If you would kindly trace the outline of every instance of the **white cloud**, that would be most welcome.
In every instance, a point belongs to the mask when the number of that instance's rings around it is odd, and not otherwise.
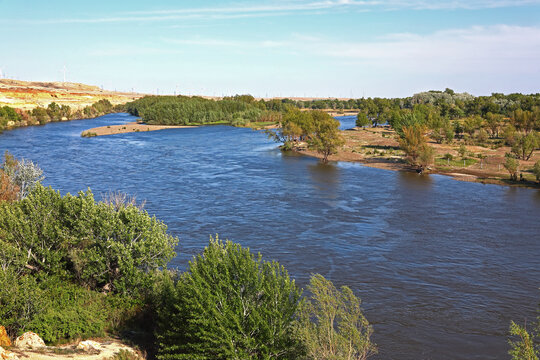
[[[478,26],[469,28],[445,30],[426,35],[410,34],[395,34],[383,37],[379,41],[352,43],[337,43],[329,42],[325,44],[315,43],[310,46],[312,50],[322,55],[331,56],[386,66],[395,66],[405,69],[414,69],[420,71],[467,71],[490,72],[494,71],[521,72],[538,72],[540,67],[540,28],[500,25],[493,26]]]
[[[167,43],[182,46],[215,47],[249,50],[253,51],[265,48],[295,54],[306,54],[320,58],[334,58],[337,62],[360,66],[365,65],[373,66],[384,71],[389,69],[423,73],[431,72],[436,73],[444,72],[453,73],[493,73],[502,72],[523,73],[540,72],[540,28],[502,25],[478,26],[461,29],[452,29],[440,31],[425,35],[406,33],[389,34],[370,41],[354,42],[344,42],[307,35],[293,34],[290,39],[282,40],[241,41],[218,39],[164,39]]]

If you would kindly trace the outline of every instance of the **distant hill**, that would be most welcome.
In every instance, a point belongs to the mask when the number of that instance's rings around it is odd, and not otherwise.
[[[29,110],[39,106],[46,107],[49,103],[55,102],[60,105],[68,105],[73,108],[78,109],[88,106],[102,99],[108,99],[113,105],[122,104],[143,97],[145,94],[118,92],[103,90],[96,86],[77,83],[65,82],[33,82],[8,79],[0,79],[0,106],[8,106],[24,110]]]

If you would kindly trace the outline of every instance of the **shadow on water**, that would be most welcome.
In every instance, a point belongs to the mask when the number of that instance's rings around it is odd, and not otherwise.
[[[399,171],[398,176],[400,185],[404,188],[410,190],[420,191],[428,189],[432,187],[433,183],[433,179],[430,175],[426,174],[419,174],[415,172],[403,171]]]
[[[340,169],[336,165],[331,163],[325,164],[319,161],[316,163],[307,165],[308,172],[309,172],[314,188],[323,192],[327,194],[334,194],[333,198],[336,196],[339,190],[340,180]]]

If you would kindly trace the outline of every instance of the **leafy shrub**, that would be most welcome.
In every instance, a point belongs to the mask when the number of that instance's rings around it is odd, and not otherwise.
[[[96,336],[103,336],[108,324],[107,319],[109,315],[105,306],[105,295],[85,289],[74,284],[63,284],[56,282],[47,287],[42,293],[45,298],[45,303],[43,309],[34,316],[27,325],[27,328],[39,334],[46,343],[54,343],[61,339],[67,339],[84,338]]]
[[[19,333],[23,332],[27,329],[29,324],[34,318],[38,314],[46,307],[46,300],[43,295],[44,291],[39,287],[35,278],[30,276],[21,276],[8,267],[2,266],[0,269],[0,295],[0,321],[12,338],[19,335]]]
[[[509,340],[509,344],[511,348],[508,353],[512,356],[512,360],[538,360],[538,356],[540,355],[540,347],[535,343],[535,339],[539,338],[540,334],[532,334],[528,332],[526,328],[519,325],[512,321],[510,327],[510,335],[518,339],[515,341]]]
[[[141,301],[118,295],[107,295],[86,289],[80,286],[55,278],[49,278],[40,283],[34,276],[17,274],[11,269],[0,270],[0,321],[11,337],[15,337],[26,331],[32,331],[37,333],[48,343],[54,343],[60,340],[91,337],[104,335],[106,331],[115,331],[119,329],[133,316]]]
[[[228,241],[224,244],[216,237],[205,249],[203,253],[190,262],[189,270],[180,277],[175,285],[171,278],[163,284],[158,308],[159,324],[157,332],[159,344],[158,359],[267,359],[275,357],[281,359],[296,359],[301,349],[300,343],[294,337],[294,319],[300,296],[300,291],[289,277],[285,269],[277,263],[262,261],[260,254],[256,256],[239,245]]]
[[[125,198],[114,203],[96,203],[90,190],[75,196],[67,195],[63,197],[56,191],[37,185],[24,200],[0,203],[0,290],[0,321],[13,338],[26,330],[37,332],[48,343],[66,339],[104,335],[105,331],[115,331],[134,318],[143,310],[145,300],[158,274],[154,271],[164,266],[173,255],[177,239],[166,234],[166,226]]]
[[[77,196],[67,195],[63,197],[54,190],[38,185],[26,199],[12,203],[0,203],[0,266],[4,268],[9,266],[17,273],[45,278],[53,276],[73,281],[89,288],[128,294],[136,294],[150,287],[152,281],[150,271],[164,266],[174,255],[174,248],[178,240],[166,233],[167,228],[163,223],[132,205],[117,208],[104,203],[96,203],[90,189],[86,193],[80,192]]]
[[[443,159],[447,160],[449,161],[454,159],[452,158],[454,158],[452,154],[448,153],[446,153],[445,155],[444,153]]]

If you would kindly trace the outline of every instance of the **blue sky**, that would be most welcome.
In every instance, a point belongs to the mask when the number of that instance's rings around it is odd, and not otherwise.
[[[6,76],[23,80],[61,81],[63,65],[67,67],[67,80],[98,85],[108,89],[148,92],[217,95],[248,93],[257,96],[315,96],[320,97],[409,96],[416,92],[447,87],[480,95],[501,92],[540,93],[540,0],[453,0],[449,1],[423,0],[364,0],[174,1],[120,1],[0,0],[0,68]]]

